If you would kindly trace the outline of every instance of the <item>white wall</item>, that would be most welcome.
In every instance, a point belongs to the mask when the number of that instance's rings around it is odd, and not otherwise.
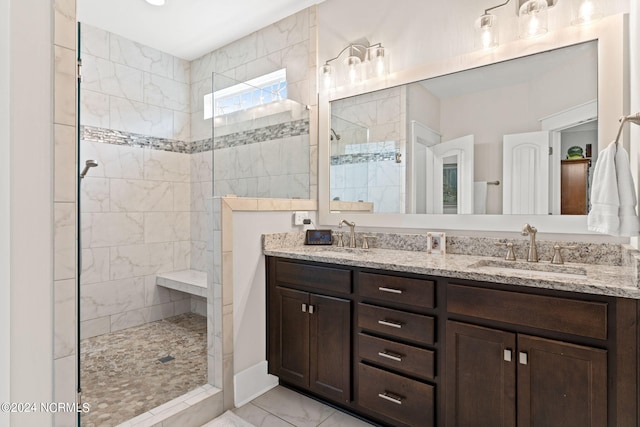
[[[10,263],[11,308],[11,337],[10,402],[51,402],[53,393],[53,289],[53,232],[52,146],[53,100],[52,9],[50,0],[21,0],[11,2],[10,17],[10,36],[11,49],[9,61],[11,69],[10,122],[10,173],[11,257]],[[44,413],[31,414],[11,414],[11,427],[32,426],[49,426],[52,422],[52,415]]]
[[[9,358],[10,346],[10,254],[10,232],[9,203],[10,199],[9,188],[10,167],[9,148],[9,96],[1,96],[0,101],[0,235],[5,237],[0,240],[0,350],[0,378],[6,379],[0,382],[0,402],[9,402],[10,385],[9,381],[10,375],[10,362]],[[0,93],[9,95],[9,0],[0,0]],[[0,412],[0,425],[9,425],[9,413]]]
[[[318,41],[319,63],[332,58],[345,46],[362,38],[366,38],[372,43],[382,42],[391,52],[391,71],[412,68],[432,61],[453,57],[476,50],[474,46],[474,22],[483,13],[484,9],[501,2],[470,0],[448,0],[439,2],[419,0],[401,0],[396,2],[385,0],[328,0],[318,5],[319,33]],[[494,11],[500,22],[500,42],[504,43],[517,39],[516,2],[512,2]],[[571,17],[571,1],[563,0],[549,11],[549,30],[570,25]],[[601,2],[606,16],[629,11],[630,0],[606,0]]]
[[[631,113],[640,112],[640,2],[636,1],[631,1],[630,20],[630,109]],[[640,170],[640,126],[635,126],[631,125],[630,136],[632,142],[630,152],[630,157],[632,166],[631,170],[636,183],[640,182],[639,180]],[[639,246],[639,238],[631,238],[631,244],[638,249]],[[640,185],[637,185],[636,190],[639,196],[637,200],[640,200]]]
[[[292,212],[259,212],[233,212],[233,271],[234,277],[233,302],[234,312],[233,316],[234,334],[234,375],[263,363],[266,359],[266,292],[265,259],[262,253],[261,234],[294,231],[302,231],[302,227],[292,225]],[[253,394],[237,382],[236,387],[236,396]],[[315,212],[310,212],[312,220],[316,223]],[[253,377],[254,381],[258,382],[259,378]]]

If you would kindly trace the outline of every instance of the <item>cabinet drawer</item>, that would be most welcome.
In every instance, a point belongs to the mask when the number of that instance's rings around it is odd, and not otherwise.
[[[360,303],[358,306],[358,326],[363,329],[380,333],[394,337],[402,338],[422,344],[433,345],[434,341],[434,318],[427,316],[409,313],[401,311]]]
[[[330,291],[349,295],[352,291],[352,274],[350,270],[321,266],[309,265],[285,261],[278,259],[276,262],[276,280],[278,284],[286,284],[295,285]]]
[[[599,339],[607,339],[607,303],[574,300],[565,298],[544,296],[461,285],[450,284],[447,288],[447,312],[471,316],[513,324],[537,328]]]
[[[435,308],[435,294],[434,289],[435,285],[433,281],[393,276],[380,274],[359,273],[359,292],[362,297],[398,303],[424,308]]]
[[[366,365],[359,363],[358,403],[365,408],[410,426],[434,426],[434,387],[430,385],[413,380]]]
[[[418,377],[428,379],[433,379],[435,375],[434,368],[434,352],[416,347],[360,333],[359,336],[359,357],[370,362]]]

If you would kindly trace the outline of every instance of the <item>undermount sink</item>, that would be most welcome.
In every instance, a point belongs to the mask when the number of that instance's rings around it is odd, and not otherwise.
[[[510,272],[528,275],[529,276],[539,276],[561,278],[584,279],[587,274],[586,269],[582,267],[544,263],[529,263],[498,260],[482,260],[469,265],[468,267],[482,270],[483,271],[501,273]]]

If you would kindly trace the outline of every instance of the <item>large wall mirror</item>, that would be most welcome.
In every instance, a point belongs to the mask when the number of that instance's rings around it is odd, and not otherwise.
[[[534,222],[556,232],[585,232],[592,173],[600,150],[615,136],[616,119],[626,111],[621,88],[625,86],[624,67],[624,16],[608,18],[595,27],[583,31],[567,28],[548,35],[546,42],[516,41],[488,58],[481,52],[425,68],[426,78],[416,78],[421,72],[413,72],[364,93],[332,94],[321,104],[320,125],[321,160],[326,162],[320,169],[321,218],[330,224],[339,217],[356,213],[360,224],[392,227],[399,226],[441,228],[510,230],[510,223]]]

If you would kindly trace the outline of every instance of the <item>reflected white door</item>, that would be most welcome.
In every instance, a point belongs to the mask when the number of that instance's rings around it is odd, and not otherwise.
[[[440,134],[427,126],[413,120],[411,123],[411,142],[408,147],[408,157],[410,161],[407,166],[407,192],[412,196],[407,199],[407,213],[427,213],[427,200],[434,196],[428,194],[431,189],[427,188],[428,182],[431,178],[433,161],[432,154],[428,148],[440,143]]]
[[[503,140],[503,214],[549,214],[549,132],[545,131],[527,133],[504,135]]]
[[[453,157],[457,166],[457,213],[462,214],[473,214],[474,204],[473,186],[474,176],[474,135],[468,135],[463,137],[443,142],[429,148],[433,156],[433,175],[431,181],[432,190],[427,192],[433,194],[432,198],[428,198],[427,213],[442,214],[444,209],[443,196],[443,169],[444,159]]]

